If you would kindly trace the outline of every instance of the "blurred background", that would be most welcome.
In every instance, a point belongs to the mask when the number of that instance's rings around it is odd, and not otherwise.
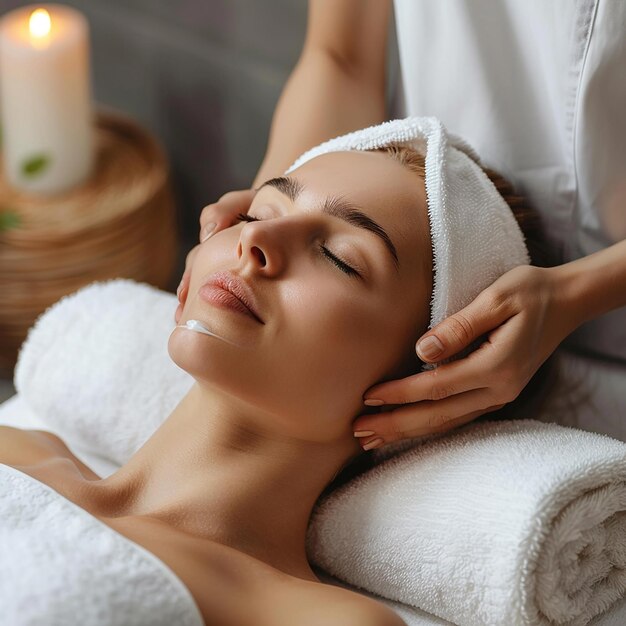
[[[199,218],[202,208],[228,191],[250,187],[263,158],[274,108],[283,86],[300,53],[306,29],[307,0],[177,0],[81,0],[62,3],[80,11],[88,19],[90,32],[90,72],[94,107],[110,107],[132,118],[162,145],[169,163],[178,231],[177,236],[176,267],[166,289],[174,293],[184,269],[185,255],[198,242]],[[388,51],[388,103],[392,111],[398,96],[398,61],[394,25],[391,21]],[[0,401],[13,393],[11,372],[5,372],[0,381]],[[33,3],[14,0],[0,0],[0,16],[13,9]]]
[[[111,106],[133,117],[152,132],[163,144],[169,157],[185,247],[197,244],[200,209],[227,191],[249,187],[260,165],[264,154],[274,107],[284,84],[299,55],[304,39],[307,9],[306,0],[152,0],[81,0],[62,3],[79,9],[88,18],[91,31],[91,69],[93,96],[96,103]],[[397,77],[396,42],[394,35],[390,40],[390,99]],[[0,0],[0,12],[33,3],[14,0]]]
[[[185,243],[191,246],[202,207],[226,191],[249,186],[263,156],[273,108],[286,78],[299,53],[305,29],[306,1],[274,0],[262,3],[239,0],[82,0],[64,3],[80,10],[88,19],[91,32],[91,70],[93,97],[96,103],[109,105],[131,116],[151,131],[163,144],[168,154]],[[1,0],[1,13],[31,2]]]

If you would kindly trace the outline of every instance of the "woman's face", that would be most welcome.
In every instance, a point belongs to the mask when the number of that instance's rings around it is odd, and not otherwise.
[[[289,175],[291,193],[283,183],[264,185],[255,196],[247,216],[261,221],[241,222],[220,232],[201,244],[191,266],[190,283],[179,324],[195,318],[218,335],[247,344],[244,350],[212,337],[181,329],[171,334],[168,347],[172,360],[196,379],[228,393],[271,426],[288,435],[324,443],[345,434],[356,415],[363,412],[362,394],[373,384],[391,379],[418,362],[413,345],[427,325],[432,284],[431,246],[423,180],[385,153],[355,152],[330,153],[311,160]],[[216,271],[231,271],[249,282],[257,298],[262,324],[245,315],[211,305],[197,295],[201,287]],[[339,212],[340,200],[367,217],[354,216],[352,224],[324,210],[325,205]],[[377,234],[357,225],[370,219],[388,234],[388,245]],[[330,254],[352,267],[338,266]],[[398,263],[394,261],[390,246],[395,247]]]

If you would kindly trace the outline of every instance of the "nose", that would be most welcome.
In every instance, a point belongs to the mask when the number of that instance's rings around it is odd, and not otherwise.
[[[284,271],[290,258],[295,254],[299,242],[303,242],[308,231],[310,237],[310,218],[306,216],[301,215],[297,216],[286,216],[254,222],[245,223],[240,232],[237,254],[243,267],[247,267],[252,273],[261,273],[267,276],[273,276],[278,275]]]

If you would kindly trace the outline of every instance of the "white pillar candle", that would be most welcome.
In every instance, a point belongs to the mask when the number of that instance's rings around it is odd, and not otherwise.
[[[4,175],[10,185],[23,191],[45,194],[63,192],[84,182],[91,173],[94,159],[91,90],[89,70],[89,37],[88,22],[81,13],[67,6],[56,4],[23,6],[4,15],[0,21],[0,97]]]

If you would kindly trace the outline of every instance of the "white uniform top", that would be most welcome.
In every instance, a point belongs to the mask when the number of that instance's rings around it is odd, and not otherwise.
[[[510,179],[540,212],[560,263],[593,253],[626,237],[626,187],[622,187],[622,202],[609,204],[605,195],[626,179],[626,1],[614,0],[394,0],[402,81],[399,109],[392,116],[433,115],[441,119],[448,129],[468,140],[486,164]],[[584,325],[567,340],[570,347],[578,352],[626,366],[626,306]]]

